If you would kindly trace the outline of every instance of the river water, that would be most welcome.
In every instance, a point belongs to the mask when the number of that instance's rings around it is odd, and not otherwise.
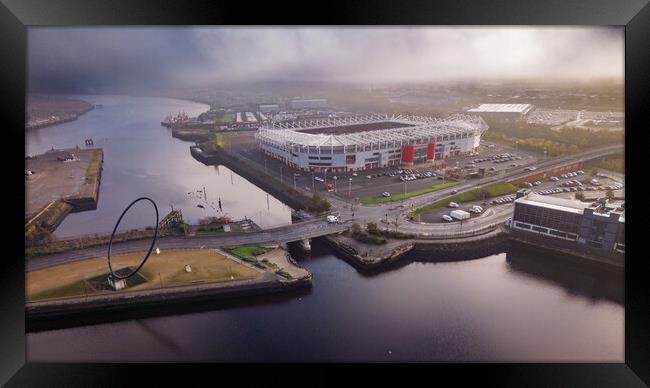
[[[27,356],[30,361],[413,361],[558,361],[623,362],[624,351],[623,277],[571,265],[536,250],[511,247],[502,253],[474,260],[449,263],[410,262],[376,275],[361,274],[316,240],[310,257],[299,258],[301,264],[314,274],[312,289],[297,294],[255,299],[245,303],[211,305],[196,311],[189,309],[164,316],[139,318],[27,334]],[[97,145],[106,149],[104,174],[98,211],[70,215],[64,223],[66,233],[75,234],[93,227],[95,231],[112,225],[115,209],[124,207],[126,199],[110,197],[122,193],[130,198],[146,188],[159,202],[170,201],[192,214],[194,200],[182,200],[184,193],[204,184],[208,194],[219,193],[231,214],[254,216],[254,212],[266,210],[266,194],[235,175],[232,183],[246,188],[228,192],[223,186],[231,185],[228,169],[206,167],[190,158],[188,144],[176,140],[158,124],[163,114],[183,109],[190,115],[203,111],[205,106],[174,100],[127,97],[94,97],[85,99],[105,105],[72,123],[44,129],[27,137],[31,154],[54,147],[74,146],[77,138],[83,143],[84,130],[104,129],[93,136]],[[289,209],[271,197],[271,212],[263,216],[277,223],[290,222]],[[113,114],[106,115],[111,103],[115,105]],[[136,112],[145,112],[150,124]],[[137,165],[122,159],[133,157]]]
[[[104,160],[98,205],[97,210],[70,214],[55,231],[55,237],[62,238],[83,234],[110,232],[122,211],[133,200],[141,196],[149,196],[158,204],[161,219],[173,207],[181,210],[186,221],[194,224],[202,217],[227,215],[234,219],[250,218],[263,228],[291,224],[290,208],[224,166],[205,166],[191,157],[189,147],[190,143],[173,138],[170,130],[159,124],[167,114],[183,111],[190,116],[195,116],[207,110],[208,105],[172,99],[117,96],[75,96],[94,104],[102,104],[104,108],[97,108],[81,116],[75,121],[31,131],[26,134],[26,154],[40,154],[52,148],[73,148],[78,145],[83,148],[85,139],[92,138],[96,147],[104,149]],[[155,223],[155,216],[151,205],[141,201],[130,210],[120,224],[120,230],[146,227]],[[222,212],[218,207],[219,198],[222,203]]]

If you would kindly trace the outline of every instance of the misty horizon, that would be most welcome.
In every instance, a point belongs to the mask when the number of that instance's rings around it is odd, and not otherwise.
[[[536,80],[542,82],[585,82],[595,79],[624,81],[624,29],[616,27],[282,27],[29,27],[28,32],[28,87],[31,92],[44,92],[133,89],[145,90],[180,88],[193,88],[279,82],[349,83],[382,85],[484,81]]]

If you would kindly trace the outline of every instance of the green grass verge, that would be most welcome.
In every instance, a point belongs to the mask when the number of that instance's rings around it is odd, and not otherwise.
[[[359,201],[363,204],[378,204],[397,201],[410,198],[424,194],[454,186],[459,184],[462,182],[448,182],[436,185],[427,188],[410,192],[403,194],[393,195],[389,197],[379,197],[363,198]]]
[[[235,121],[235,114],[231,113],[225,113],[224,115],[220,117],[215,120],[217,124],[227,124],[231,123]]]
[[[439,208],[447,206],[451,202],[461,203],[474,201],[485,198],[485,199],[508,194],[515,192],[520,189],[516,186],[507,182],[500,182],[481,187],[440,200],[415,210],[408,215],[412,219],[420,215]]]
[[[248,261],[252,260],[256,261],[255,257],[264,253],[271,251],[272,249],[268,248],[264,248],[259,246],[243,246],[241,247],[233,248],[226,250],[230,253],[241,259]]]
[[[38,301],[56,298],[85,295],[86,291],[89,295],[95,291],[85,286],[83,280],[80,280],[73,283],[63,286],[52,289],[34,295],[28,300],[33,301]]]

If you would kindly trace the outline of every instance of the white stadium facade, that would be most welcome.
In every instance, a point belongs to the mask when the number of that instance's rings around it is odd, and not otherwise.
[[[480,116],[468,115],[454,115],[444,118],[399,115],[371,114],[336,118],[266,122],[261,125],[255,136],[261,149],[266,155],[280,160],[298,170],[319,172],[323,171],[342,172],[400,165],[409,166],[420,163],[426,163],[452,156],[476,153],[482,135],[489,127]]]

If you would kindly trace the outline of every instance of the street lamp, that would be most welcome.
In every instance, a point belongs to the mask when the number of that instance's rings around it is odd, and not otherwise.
[[[300,174],[294,173],[294,190],[296,190],[296,177],[300,176]]]
[[[351,186],[352,178],[349,178],[349,183],[348,198],[351,198]]]
[[[283,182],[283,180],[282,169],[284,167],[280,166],[280,181],[282,185]]]
[[[312,191],[315,191],[315,181],[314,172],[312,169]]]
[[[334,183],[334,191],[337,192],[337,183],[338,177],[336,176],[333,177]]]

